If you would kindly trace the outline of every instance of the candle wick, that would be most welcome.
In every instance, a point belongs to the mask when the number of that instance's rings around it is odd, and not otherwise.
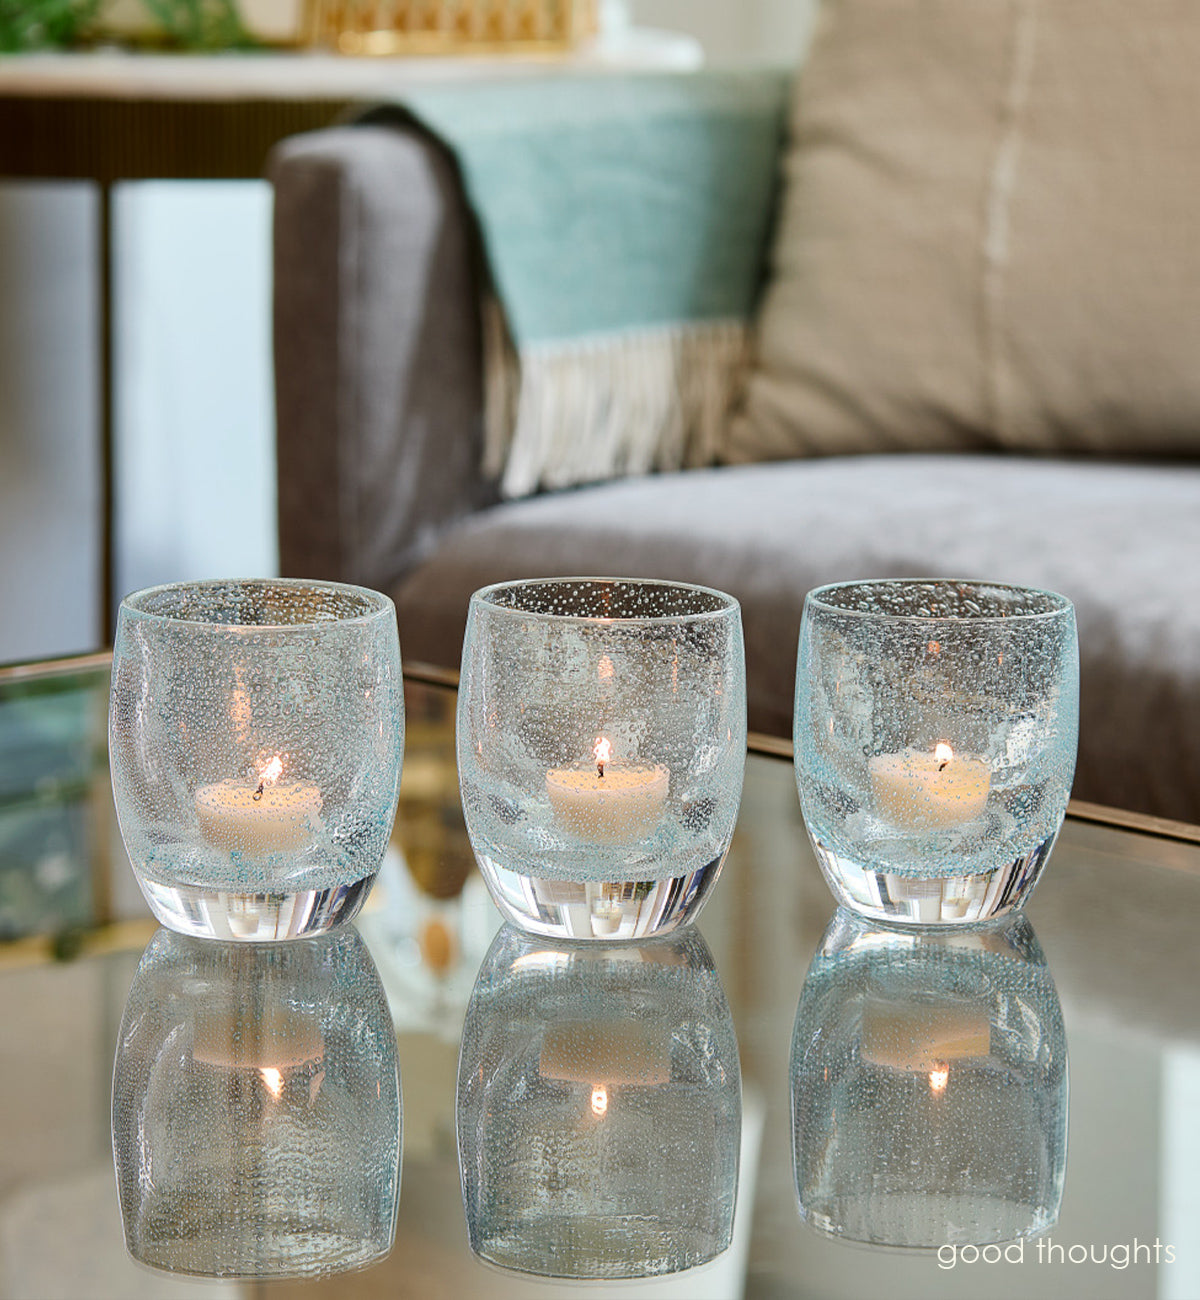
[[[259,781],[259,784],[252,797],[254,801],[260,801],[264,793],[265,779]]]
[[[943,771],[948,764],[949,760],[945,760],[939,764],[938,770],[939,772]]]
[[[604,775],[604,762],[597,762],[598,775],[599,779],[603,779]]]

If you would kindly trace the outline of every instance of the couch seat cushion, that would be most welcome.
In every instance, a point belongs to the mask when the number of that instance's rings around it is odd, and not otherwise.
[[[1141,466],[984,456],[903,455],[841,458],[703,470],[639,478],[502,505],[473,516],[446,536],[439,550],[395,590],[405,659],[457,667],[470,592],[490,582],[519,577],[570,575],[650,576],[697,582],[731,592],[742,602],[746,640],[750,727],[790,737],[796,648],[804,595],[824,582],[863,577],[974,577],[1048,587],[1068,595],[1077,605],[1082,655],[1081,746],[1075,793],[1080,798],[1200,823],[1200,468],[1190,465]]]

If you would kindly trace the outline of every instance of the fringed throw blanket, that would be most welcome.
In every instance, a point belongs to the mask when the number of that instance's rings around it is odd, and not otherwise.
[[[436,136],[454,155],[479,226],[490,275],[484,311],[487,466],[510,497],[632,473],[710,463],[745,361],[749,319],[761,278],[787,93],[787,77],[758,72],[537,78],[414,92],[396,106],[374,110],[363,119],[378,122],[397,112]]]

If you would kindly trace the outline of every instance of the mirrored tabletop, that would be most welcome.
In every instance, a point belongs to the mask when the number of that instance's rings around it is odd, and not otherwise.
[[[503,929],[470,854],[455,770],[453,682],[417,670],[406,683],[408,733],[398,817],[379,881],[354,926],[320,939],[273,945],[223,945],[158,931],[138,893],[114,822],[105,748],[108,660],[96,657],[0,671],[0,1298],[234,1296],[419,1298],[601,1295],[798,1300],[807,1297],[1200,1297],[1200,830],[1075,804],[1025,918],[952,934],[875,929],[835,910],[805,835],[786,744],[753,742],[735,843],[697,927],[651,944],[560,946]],[[291,1223],[295,1271],[326,1275],[268,1281],[262,1251],[266,1223]]]

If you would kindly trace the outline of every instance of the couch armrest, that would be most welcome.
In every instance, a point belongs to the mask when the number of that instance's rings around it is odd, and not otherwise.
[[[274,330],[281,573],[343,580],[386,589],[433,546],[442,527],[495,498],[479,469],[482,455],[482,372],[476,239],[453,162],[425,137],[390,127],[357,126],[324,130],[284,141],[273,151],[267,169],[274,188]]]

